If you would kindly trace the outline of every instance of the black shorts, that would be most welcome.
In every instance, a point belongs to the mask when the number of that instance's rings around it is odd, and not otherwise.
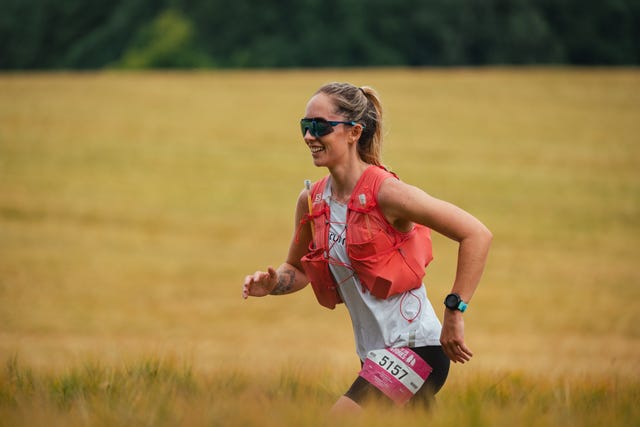
[[[432,369],[432,371],[421,388],[409,402],[409,404],[416,404],[428,406],[434,401],[434,397],[444,384],[448,375],[450,361],[443,351],[441,346],[427,346],[412,348]],[[344,395],[362,406],[370,398],[391,400],[386,397],[382,392],[362,377],[358,376],[349,389]]]

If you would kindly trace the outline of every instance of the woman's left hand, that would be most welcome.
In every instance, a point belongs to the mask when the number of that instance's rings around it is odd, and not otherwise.
[[[469,348],[465,345],[464,338],[464,321],[462,312],[455,310],[445,309],[443,325],[440,340],[443,350],[452,362],[457,363],[457,362],[464,363],[470,360],[473,355]]]

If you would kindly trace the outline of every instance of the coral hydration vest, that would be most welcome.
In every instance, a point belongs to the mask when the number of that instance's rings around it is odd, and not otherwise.
[[[377,203],[377,195],[382,182],[389,178],[397,179],[396,175],[379,166],[370,166],[364,172],[357,183],[348,202],[346,232],[346,250],[352,266],[363,287],[376,297],[382,299],[420,287],[425,273],[425,268],[433,258],[429,228],[416,223],[409,232],[399,232],[386,220]],[[301,226],[311,220],[314,231],[313,240],[309,247],[309,251],[301,260],[303,268],[310,281],[318,302],[325,307],[332,309],[342,301],[337,289],[337,285],[330,271],[329,242],[330,211],[329,206],[323,199],[323,193],[327,182],[328,176],[313,184],[310,192],[311,212],[302,219]]]

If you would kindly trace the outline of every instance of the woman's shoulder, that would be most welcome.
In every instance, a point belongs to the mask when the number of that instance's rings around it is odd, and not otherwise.
[[[380,184],[377,196],[379,205],[391,204],[406,199],[407,193],[409,193],[414,187],[400,180],[394,174],[384,179]]]
[[[426,211],[429,211],[433,207],[432,198],[420,188],[397,179],[388,179],[381,185],[378,195],[378,204],[388,221],[398,229],[403,230],[410,228],[410,223],[415,222],[424,224],[422,220]]]

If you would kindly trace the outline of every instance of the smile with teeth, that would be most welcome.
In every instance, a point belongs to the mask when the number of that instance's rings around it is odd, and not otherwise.
[[[324,147],[320,146],[321,147],[310,147],[311,152],[313,153],[317,153],[324,150]]]

